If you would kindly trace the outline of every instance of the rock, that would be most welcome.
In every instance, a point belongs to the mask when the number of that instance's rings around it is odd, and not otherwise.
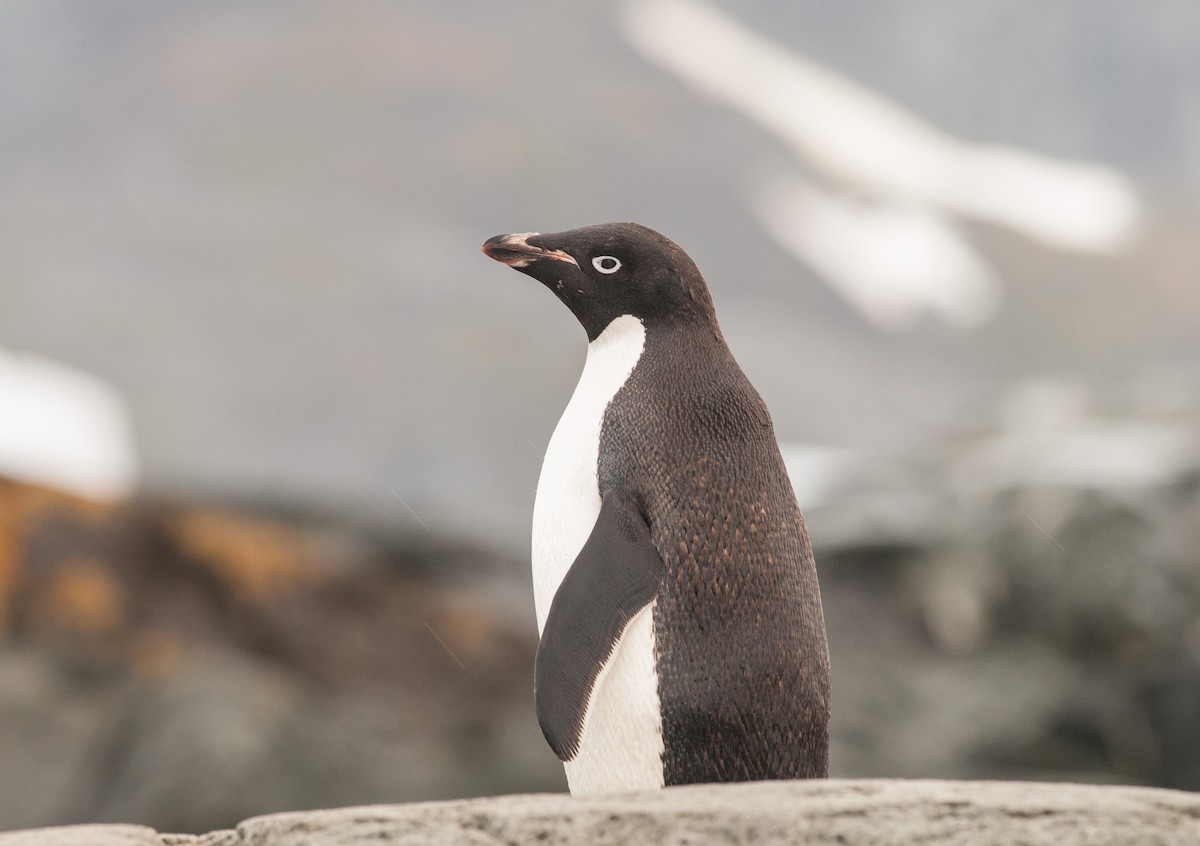
[[[542,739],[532,707],[532,673],[536,634],[527,587],[506,588],[493,555],[445,544],[409,544],[314,515],[273,515],[254,509],[142,499],[106,505],[51,489],[0,479],[0,830],[97,822],[128,822],[188,833],[226,827],[246,817],[284,810],[555,790],[563,783],[562,768]]]
[[[163,846],[170,841],[150,828],[142,826],[126,825],[80,825],[0,833],[0,846]]]
[[[831,755],[835,775],[1138,783],[1200,791],[1200,475],[1200,410],[1168,403],[1151,408],[1088,401],[1079,391],[1036,385],[1017,392],[998,421],[933,444],[902,460],[860,460],[827,482],[820,505],[806,512],[822,582],[834,677]],[[933,731],[939,743],[923,742]]]
[[[352,846],[371,843],[416,844],[619,844],[652,842],[666,844],[855,844],[861,846],[920,843],[929,846],[1008,846],[1017,842],[1029,846],[1192,846],[1200,841],[1200,796],[1160,789],[1019,782],[877,781],[833,780],[682,787],[647,793],[581,798],[560,794],[533,794],[470,800],[361,807],[271,815],[247,820],[233,830],[201,835],[154,835],[149,829],[127,826],[88,826],[0,834],[0,846],[304,846]]]

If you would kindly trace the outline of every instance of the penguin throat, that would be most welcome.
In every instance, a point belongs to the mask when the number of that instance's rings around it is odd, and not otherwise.
[[[620,385],[626,379],[640,357],[645,341],[645,326],[641,319],[632,315],[626,314],[613,319],[596,338],[589,342],[587,363],[584,368],[613,369],[621,372]],[[616,364],[615,368],[607,367],[610,360]],[[593,357],[598,361],[593,365]]]

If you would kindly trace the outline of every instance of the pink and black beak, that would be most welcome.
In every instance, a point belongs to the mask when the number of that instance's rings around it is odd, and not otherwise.
[[[578,263],[574,257],[560,249],[551,249],[537,245],[535,240],[541,233],[531,232],[500,235],[488,239],[481,248],[488,257],[517,269],[525,268],[535,261],[544,259],[565,262],[578,267]]]

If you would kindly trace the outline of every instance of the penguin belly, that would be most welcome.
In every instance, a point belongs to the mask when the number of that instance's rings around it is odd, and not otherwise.
[[[532,554],[535,604],[539,634],[544,630],[553,596],[590,535],[602,508],[598,479],[599,445],[605,411],[640,359],[646,341],[643,322],[629,315],[616,318],[590,345],[581,378],[551,438],[542,467],[534,509]],[[654,605],[653,601],[631,618],[597,676],[587,704],[578,752],[564,763],[571,794],[600,793],[663,787],[663,737],[655,656]]]

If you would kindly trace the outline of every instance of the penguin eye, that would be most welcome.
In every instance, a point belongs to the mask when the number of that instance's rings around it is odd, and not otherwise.
[[[597,256],[592,261],[593,267],[600,272],[606,274],[611,274],[616,272],[622,266],[620,261],[616,258],[612,256]]]

